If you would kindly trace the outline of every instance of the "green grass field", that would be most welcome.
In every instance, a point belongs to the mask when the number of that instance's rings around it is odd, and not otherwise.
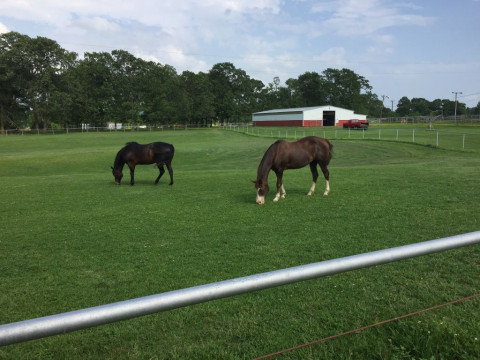
[[[0,137],[0,185],[1,206],[0,267],[1,277],[0,324],[70,311],[263,272],[479,230],[480,190],[480,151],[451,150],[403,142],[353,139],[332,139],[335,154],[330,166],[331,194],[323,199],[324,180],[319,181],[314,197],[306,197],[312,179],[308,168],[284,172],[287,198],[273,204],[271,192],[264,207],[256,205],[253,184],[258,164],[273,139],[216,129],[134,133],[123,132]],[[480,246],[474,246],[229,298],[61,335],[0,348],[0,359],[250,359],[480,292]],[[281,355],[283,359],[480,359],[480,297]],[[175,184],[168,187],[168,174],[154,187],[158,170],[151,165],[137,166],[135,187],[130,186],[127,172],[121,186],[114,186],[110,168],[116,154],[126,141],[144,142],[163,141],[175,144],[174,172]],[[270,182],[272,188],[276,177],[272,172]]]

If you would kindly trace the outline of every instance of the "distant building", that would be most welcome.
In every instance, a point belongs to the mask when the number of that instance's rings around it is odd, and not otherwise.
[[[108,123],[107,124],[107,128],[110,130],[121,130],[122,128],[122,124],[120,123],[116,123],[110,122]]]
[[[353,110],[343,109],[343,108],[326,105],[327,106],[320,106],[299,108],[281,109],[277,109],[259,112],[252,114],[252,121],[254,126],[290,126],[305,127],[328,126],[341,126],[349,120],[357,119],[360,120],[366,120],[366,115],[359,114],[355,114]]]

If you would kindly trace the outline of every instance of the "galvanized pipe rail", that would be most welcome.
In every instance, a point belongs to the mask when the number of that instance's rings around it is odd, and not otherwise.
[[[128,319],[196,304],[250,292],[354,270],[434,253],[475,244],[480,242],[480,231],[469,233],[356,255],[279,270],[203,285],[163,293],[54,315],[7,324],[0,325],[0,346],[22,342]]]

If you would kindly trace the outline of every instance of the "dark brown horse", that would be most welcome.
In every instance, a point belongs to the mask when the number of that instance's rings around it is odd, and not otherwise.
[[[170,144],[162,142],[156,142],[144,145],[139,144],[136,142],[130,142],[117,153],[114,164],[112,168],[112,173],[115,179],[115,184],[120,185],[123,175],[122,171],[125,164],[127,164],[130,170],[131,180],[130,184],[134,186],[134,170],[136,165],[149,164],[155,163],[160,172],[154,183],[157,184],[162,176],[165,172],[164,165],[167,167],[170,177],[170,185],[173,185],[173,172],[171,164],[174,154],[174,147]]]
[[[277,202],[280,197],[284,198],[286,194],[282,179],[284,170],[301,168],[310,165],[310,169],[313,177],[313,182],[307,196],[313,195],[315,189],[316,183],[318,177],[317,164],[319,165],[324,175],[326,182],[326,187],[323,195],[327,196],[330,190],[329,183],[329,172],[327,168],[332,156],[332,144],[326,139],[313,136],[309,136],[294,142],[288,142],[284,140],[279,140],[272,144],[265,153],[258,167],[257,174],[257,178],[254,182],[257,194],[256,199],[257,204],[261,205],[265,203],[265,198],[269,191],[268,182],[268,177],[270,170],[274,171],[277,177],[277,188],[276,195],[273,201]]]

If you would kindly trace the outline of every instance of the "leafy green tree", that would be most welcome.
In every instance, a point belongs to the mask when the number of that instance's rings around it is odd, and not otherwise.
[[[326,103],[335,106],[351,109],[358,111],[362,108],[362,103],[364,99],[361,95],[368,92],[372,89],[367,79],[348,69],[334,69],[328,68],[323,72],[324,84],[326,88]]]
[[[426,116],[430,115],[431,111],[430,109],[428,100],[427,100],[423,98],[412,98],[411,103],[410,101],[411,107],[411,111],[410,115],[419,116]]]
[[[295,82],[289,82],[293,87],[293,91],[297,93],[300,97],[301,105],[299,106],[304,106],[308,107],[313,106],[323,105],[328,103],[328,96],[325,84],[325,80],[322,76],[315,72],[306,72],[299,76]]]
[[[471,109],[472,110],[472,114],[478,114],[476,115],[480,114],[480,101],[479,101],[476,106]]]
[[[184,110],[186,122],[192,124],[210,124],[215,115],[214,101],[214,97],[208,75],[202,72],[195,74],[189,71],[184,71],[181,75],[181,80],[185,94],[185,100],[186,106]]]
[[[20,100],[24,97],[23,86],[27,75],[26,66],[23,66],[24,62],[24,58],[22,54],[22,50],[30,39],[26,36],[15,32],[0,34],[0,131],[3,136],[6,126],[14,123],[15,114],[19,113],[23,104]]]
[[[412,111],[412,107],[411,102],[408,98],[408,97],[403,96],[398,102],[396,111],[399,116],[408,116],[410,115]]]
[[[39,128],[41,124],[45,130],[60,104],[54,102],[63,99],[63,106],[68,96],[62,83],[62,76],[70,67],[75,66],[77,55],[61,48],[55,41],[42,37],[33,38],[13,32],[14,33],[3,34],[1,40],[1,53],[0,66],[3,70],[0,81],[10,83],[3,88],[1,99],[4,108],[8,107],[12,108],[12,103],[8,106],[8,101],[24,106],[27,110],[32,112],[34,125]],[[1,118],[6,118],[4,114]]]
[[[244,121],[249,118],[253,109],[259,108],[258,104],[261,98],[264,85],[261,81],[256,80],[249,77],[244,70],[238,69],[231,63],[226,62],[214,65],[208,74],[210,80],[213,96],[214,94],[214,103],[217,121]]]
[[[113,111],[116,119],[118,119],[123,123],[127,123],[132,124],[132,130],[140,118],[144,109],[144,102],[145,90],[143,81],[148,73],[148,64],[143,60],[137,58],[126,51],[122,50],[114,50],[112,53],[113,62],[112,67],[113,72],[112,76],[114,100],[114,107]]]
[[[78,65],[67,74],[70,90],[73,95],[72,106],[73,109],[71,121],[77,126],[84,124],[100,125],[105,124],[110,121],[115,122],[119,122],[115,117],[115,104],[113,76],[113,58],[110,53],[104,52],[97,53],[85,53],[83,60],[79,61]]]
[[[145,103],[145,121],[149,124],[153,125],[160,124],[172,124],[181,123],[184,118],[184,108],[186,105],[186,101],[181,82],[176,70],[172,66],[150,63],[148,74],[145,80],[146,90],[144,101]]]
[[[29,41],[25,50],[28,63],[28,80],[25,93],[24,101],[32,110],[34,122],[34,126],[38,129],[41,124],[45,131],[52,115],[52,99],[51,94],[62,91],[60,84],[61,75],[71,67],[75,65],[77,55],[61,48],[55,41],[42,37],[38,37]]]

